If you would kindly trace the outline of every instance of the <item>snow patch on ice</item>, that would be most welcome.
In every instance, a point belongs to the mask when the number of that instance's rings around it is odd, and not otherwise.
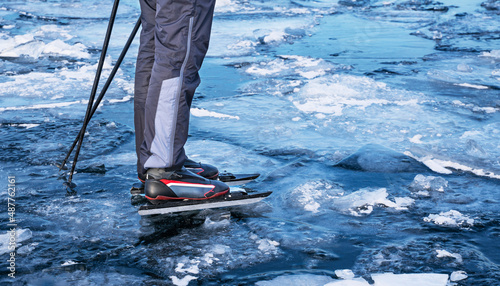
[[[406,151],[404,154],[417,160],[421,162],[428,167],[433,171],[442,174],[451,174],[453,173],[449,168],[461,171],[469,172],[478,176],[491,178],[494,179],[500,179],[500,175],[493,172],[482,169],[476,169],[456,162],[438,159],[435,158],[431,155],[420,158],[415,156],[410,152]]]
[[[438,214],[432,214],[422,219],[426,222],[431,222],[435,224],[450,227],[472,227],[474,224],[474,220],[469,217],[464,215],[458,211],[454,210],[451,210],[447,212],[442,212]]]
[[[238,120],[240,119],[239,116],[236,116],[228,115],[216,112],[210,111],[204,109],[196,108],[191,108],[191,113],[193,116],[200,117],[210,117],[224,119],[234,119]]]
[[[361,278],[352,278],[354,279],[344,280],[339,280],[323,285],[326,286],[370,286],[370,285],[365,279]]]
[[[216,244],[212,246],[211,251],[216,254],[220,255],[228,253],[230,251],[230,247],[225,245],[220,244]]]
[[[238,8],[235,2],[231,0],[217,0],[215,3],[215,13],[231,12],[235,12],[239,9]]]
[[[0,112],[8,111],[25,110],[26,110],[47,109],[61,107],[65,107],[76,104],[86,104],[86,102],[84,101],[73,101],[69,102],[63,102],[48,104],[41,104],[26,106],[22,106],[4,107],[0,107]]]
[[[387,190],[386,188],[382,188],[374,190],[366,188],[338,198],[334,202],[334,207],[351,215],[356,216],[368,215],[373,211],[374,207],[380,205],[397,210],[407,210],[414,202],[413,198],[403,197],[395,197],[393,201],[389,200]]]
[[[44,31],[40,31],[34,34],[17,35],[12,37],[4,35],[0,38],[0,57],[10,57],[14,58],[22,56],[28,56],[34,58],[39,58],[46,55],[55,56],[64,56],[83,59],[87,59],[90,58],[90,54],[86,51],[87,47],[81,43],[69,44],[60,39],[56,39],[46,43],[40,40],[37,40]],[[52,32],[48,28],[46,32]]]
[[[415,144],[420,144],[424,143],[420,140],[423,138],[423,135],[417,134],[419,135],[416,135],[413,137],[409,139],[409,141]]]
[[[458,100],[454,100],[452,103],[457,106],[462,107],[464,107],[471,110],[471,111],[476,112],[486,113],[488,114],[497,112],[500,109],[496,107],[480,107],[473,104],[465,104]]]
[[[475,169],[456,162],[448,161],[437,159],[430,159],[426,161],[432,164],[431,165],[443,167],[441,168],[452,168],[457,170],[469,172],[482,177],[487,177],[495,179],[500,179],[500,175],[489,171],[485,171],[484,169]],[[448,170],[448,174],[452,172]],[[425,161],[423,163],[427,165]],[[428,167],[432,169],[431,166]]]
[[[280,286],[284,285],[305,286],[323,286],[328,283],[329,283],[335,280],[329,276],[318,275],[308,274],[299,274],[295,275],[289,275],[279,276],[271,280],[267,281],[260,281],[254,284],[257,286]]]
[[[371,106],[396,105],[402,106],[409,105],[413,106],[418,104],[417,99],[406,99],[402,98],[398,99],[391,98],[387,98],[387,95],[393,95],[398,93],[388,88],[385,83],[377,82],[370,78],[350,75],[334,75],[332,76],[325,76],[317,77],[309,81],[303,86],[298,94],[291,99],[295,107],[301,111],[309,113],[317,113],[330,114],[334,116],[342,116],[345,108],[355,108],[363,110]]]
[[[279,250],[278,249],[277,247],[281,244],[279,242],[267,239],[260,239],[255,242],[258,244],[258,249],[263,252],[266,253],[275,253]]]
[[[451,282],[455,282],[463,280],[468,278],[468,276],[466,272],[464,271],[453,271],[450,276],[450,280]]]
[[[336,280],[329,276],[306,274],[297,274],[295,275],[286,275],[280,276],[268,281],[260,281],[255,284],[257,286],[279,286],[283,285],[306,286],[372,286],[364,278],[352,278],[344,280]],[[370,275],[374,282],[373,286],[394,286],[398,285],[411,286],[448,286],[448,274],[426,273],[396,274],[390,273],[375,273]]]
[[[79,263],[72,260],[68,260],[61,264],[61,266],[68,266],[76,264],[77,264]]]
[[[28,240],[33,236],[31,230],[29,229],[15,229],[14,233],[9,231],[4,234],[0,234],[0,255],[7,253],[12,251],[12,249],[8,247],[11,240],[12,235],[15,235],[15,247],[18,248],[22,246],[21,242]]]
[[[322,206],[326,206],[331,205],[334,199],[340,197],[344,192],[343,190],[327,182],[323,181],[312,181],[301,185],[292,190],[291,193],[286,195],[285,200],[293,207],[301,208],[307,211],[314,213],[320,212],[323,208]]]
[[[185,272],[193,274],[199,274],[199,269],[198,264],[199,262],[198,260],[197,263],[189,265],[186,268],[184,263],[178,263],[176,268],[175,269],[176,272],[181,273],[185,273]]]
[[[297,74],[307,79],[311,79],[319,76],[324,75],[335,67],[334,65],[329,63],[322,59],[293,55],[281,55],[276,59],[271,61],[254,64],[247,68],[246,72],[253,75],[262,76],[279,76],[292,73]],[[290,86],[297,86],[297,81],[290,82]]]
[[[500,59],[500,50],[493,50],[489,52],[484,52],[480,55],[483,57],[491,57],[496,59]]]
[[[454,85],[464,87],[470,88],[479,89],[487,89],[490,87],[486,86],[473,84],[465,83],[459,83]]]
[[[463,261],[462,257],[460,254],[456,253],[451,253],[445,250],[436,250],[437,254],[437,256],[435,256],[439,258],[448,257],[455,258],[457,263],[462,263]]]
[[[370,274],[375,283],[374,286],[387,286],[394,285],[417,286],[423,286],[421,285],[430,286],[446,286],[448,283],[448,274],[423,273],[415,274],[402,274],[385,273],[381,274]]]
[[[198,278],[190,275],[187,275],[180,279],[178,277],[174,276],[170,276],[170,280],[171,279],[173,284],[177,286],[186,286],[188,285],[190,281],[195,280]]]
[[[335,270],[335,272],[336,276],[342,279],[351,279],[355,277],[355,276],[352,270],[350,269],[337,269],[339,270]]]
[[[230,220],[228,219],[223,219],[218,221],[214,221],[209,218],[211,217],[207,217],[203,225],[204,228],[213,230],[217,229],[224,228],[230,225]]]
[[[127,102],[133,99],[133,96],[132,95],[128,95],[120,99],[112,99],[106,100],[110,103],[116,103]]]

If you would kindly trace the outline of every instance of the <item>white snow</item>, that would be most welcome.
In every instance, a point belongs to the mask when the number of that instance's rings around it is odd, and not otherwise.
[[[69,261],[65,261],[62,265],[61,263],[61,266],[68,266],[73,265],[78,263],[72,260],[67,260]]]
[[[195,274],[199,274],[199,268],[197,263],[190,265],[185,268],[185,264],[183,263],[178,263],[176,268],[175,269],[176,272],[183,273],[187,272],[188,273]],[[199,264],[199,261],[198,262]]]
[[[230,247],[225,245],[220,244],[217,244],[213,245],[211,250],[213,253],[221,255],[229,252],[230,251]]]
[[[132,95],[128,95],[120,99],[112,99],[106,100],[110,103],[116,103],[127,102],[133,99],[133,96]]]
[[[186,286],[188,285],[190,281],[195,280],[198,278],[190,275],[187,275],[180,279],[178,277],[174,276],[170,276],[170,280],[171,279],[173,284],[177,286]]]
[[[90,58],[90,54],[86,51],[87,47],[81,43],[77,43],[72,45],[67,43],[60,39],[56,39],[46,43],[38,39],[42,31],[40,31],[34,34],[17,35],[13,37],[5,37],[0,40],[0,57],[19,57],[25,55],[34,58],[39,58],[46,55],[59,56],[65,56],[75,58],[86,59]],[[45,32],[51,32],[49,29]],[[34,39],[36,35],[37,39]]]
[[[472,84],[466,83],[461,83],[459,84],[455,84],[455,85],[463,87],[478,89],[488,89],[489,87],[481,85]]]
[[[483,169],[477,169],[455,162],[447,160],[437,159],[431,155],[420,158],[414,156],[409,152],[407,150],[404,154],[417,160],[423,163],[433,171],[442,174],[451,174],[453,173],[449,168],[472,173],[478,176],[487,177],[495,179],[500,179],[500,175]]]
[[[255,242],[258,244],[258,249],[263,252],[266,253],[276,253],[278,250],[277,246],[281,245],[280,244],[279,242],[267,239],[260,239]]]
[[[500,175],[489,171],[485,171],[484,169],[475,169],[459,163],[455,162],[436,159],[429,157],[425,161],[421,161],[425,164],[430,168],[435,171],[439,170],[443,170],[443,168],[451,168],[472,173],[478,176],[487,177],[496,179],[500,179]],[[442,167],[440,168],[432,169],[431,166],[438,167]],[[449,169],[448,172],[442,172],[448,174],[452,173]]]
[[[285,285],[302,286],[322,286],[330,282],[334,281],[334,279],[328,276],[317,275],[309,274],[299,274],[295,275],[289,275],[279,276],[271,280],[267,281],[260,281],[254,284],[257,286],[281,286]]]
[[[402,274],[384,273],[382,274],[371,274],[372,278],[375,282],[374,286],[394,286],[398,285],[411,286],[446,286],[448,282],[448,274],[421,273],[423,274]]]
[[[341,116],[346,108],[354,108],[362,111],[369,107],[374,106],[394,105],[401,106],[413,106],[418,104],[417,99],[407,98],[392,98],[399,91],[393,91],[387,87],[385,83],[377,82],[370,78],[350,75],[322,75],[326,70],[323,71],[317,70],[314,79],[308,81],[291,100],[295,107],[301,111],[309,113],[318,113],[329,114],[335,116]],[[310,76],[314,73],[306,73]],[[308,71],[301,71],[300,74]]]
[[[454,282],[463,280],[468,278],[468,276],[466,272],[464,271],[455,271],[451,273],[450,277],[450,281]]]
[[[370,285],[367,281],[362,278],[355,278],[351,280],[339,280],[323,285],[326,286],[370,286]]]
[[[253,75],[262,76],[280,76],[292,73],[299,75],[307,79],[311,79],[323,75],[328,71],[335,67],[331,64],[322,59],[293,55],[280,55],[278,58],[271,61],[266,61],[255,64],[246,69],[246,72]],[[290,86],[298,86],[301,81],[295,80],[290,82]]]
[[[416,144],[420,144],[424,143],[420,140],[423,138],[423,135],[418,134],[408,140],[411,142]]]
[[[311,181],[297,187],[289,193],[285,194],[285,200],[293,207],[300,208],[313,213],[318,213],[326,209],[332,208],[354,216],[360,216],[370,214],[376,206],[380,205],[397,210],[407,210],[409,206],[413,205],[414,199],[407,197],[394,197],[393,201],[388,198],[389,195],[386,188],[375,189],[365,188],[346,195],[343,189],[324,181]]]
[[[460,107],[464,107],[469,109],[474,112],[483,112],[488,114],[497,112],[499,109],[500,108],[492,107],[480,107],[473,104],[466,104],[462,102],[459,100],[456,100],[452,101],[453,104]]]
[[[474,220],[469,217],[464,215],[458,211],[454,210],[451,210],[447,212],[442,212],[438,214],[432,214],[422,219],[427,222],[431,222],[437,225],[441,225],[451,227],[470,227],[474,225]]]
[[[456,253],[451,253],[445,250],[436,250],[437,254],[437,256],[435,256],[439,258],[448,257],[455,258],[457,263],[462,263],[463,261],[462,257],[460,254]]]
[[[370,274],[375,283],[370,285],[364,278],[334,279],[328,276],[308,274],[285,275],[279,276],[271,280],[265,281],[260,281],[255,284],[257,286],[280,286],[284,285],[303,286],[387,286],[448,286],[448,274],[426,273],[396,274],[391,273],[378,273],[374,274]],[[454,277],[463,277],[457,275]]]
[[[65,107],[76,104],[82,104],[86,102],[84,101],[73,101],[69,102],[63,102],[48,104],[39,104],[27,106],[23,106],[5,107],[0,107],[0,112],[18,110],[43,109],[47,109],[59,107]]]
[[[28,240],[33,236],[31,230],[29,229],[22,229],[20,228],[15,230],[15,247],[18,248],[22,246],[21,242]],[[4,234],[0,234],[0,255],[2,255],[11,251],[13,250],[9,248],[9,244],[11,237],[12,232],[7,232]]]
[[[351,279],[355,277],[355,276],[352,270],[350,269],[337,269],[339,270],[335,270],[335,272],[336,276],[342,279]]]
[[[5,125],[8,126],[25,127],[26,129],[30,129],[36,127],[37,127],[41,124],[35,124],[19,123],[20,124],[12,123],[6,124],[0,123],[0,127],[1,126]]]
[[[213,230],[217,229],[224,228],[230,225],[230,220],[228,219],[222,219],[218,221],[214,221],[209,218],[211,217],[207,217],[203,225],[204,228]]]
[[[500,50],[493,50],[489,52],[484,52],[480,55],[483,57],[491,57],[496,59],[500,59]]]
[[[290,195],[286,195],[285,200],[293,207],[303,208],[305,210],[313,213],[317,213],[321,211],[323,206],[328,206],[332,204],[334,199],[340,197],[344,192],[342,189],[338,188],[331,184],[327,182],[323,181],[312,181],[303,184],[299,186],[292,190]]]
[[[193,116],[200,117],[210,117],[224,119],[233,119],[237,120],[241,119],[237,116],[228,115],[216,112],[198,108],[191,108],[191,113]]]
[[[266,36],[263,39],[265,43],[280,42],[284,40],[286,35],[288,35],[282,30],[274,30],[271,32]]]
[[[397,210],[406,210],[414,203],[413,199],[406,197],[397,197],[392,201],[388,199],[387,188],[382,188],[374,190],[366,188],[338,198],[334,200],[334,206],[338,209],[349,213],[354,216],[358,216],[370,214],[375,206],[380,205]]]

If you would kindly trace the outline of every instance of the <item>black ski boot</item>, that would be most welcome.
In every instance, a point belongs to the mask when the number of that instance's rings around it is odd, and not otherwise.
[[[188,170],[185,167],[179,170],[169,171],[159,168],[152,168],[147,171],[144,191],[147,199],[154,204],[160,203],[167,200],[205,200],[214,198],[225,195],[229,192],[229,186],[222,182],[217,180],[209,180]]]
[[[215,166],[203,163],[192,161],[194,160],[186,159],[184,166],[186,168],[190,171],[203,177],[209,179],[217,179],[219,172],[217,168]]]
[[[187,158],[184,164],[184,167],[190,171],[203,177],[208,179],[212,179],[214,180],[218,178],[219,173],[218,169],[214,166],[209,164],[205,164],[200,162],[196,162],[192,160],[188,159]],[[140,181],[144,183],[146,179],[146,174],[138,174],[138,178]]]

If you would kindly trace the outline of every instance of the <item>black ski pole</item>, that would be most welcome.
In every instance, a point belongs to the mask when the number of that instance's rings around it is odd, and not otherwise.
[[[75,156],[73,162],[69,177],[67,182],[70,187],[72,186],[71,182],[81,148],[84,136],[88,122],[90,118],[90,114],[94,101],[95,96],[97,89],[103,66],[108,47],[111,34],[114,23],[116,17],[119,0],[115,0],[113,6],[111,13],[109,22],[102,49],[101,54],[96,73],[94,81],[87,108],[86,114],[84,119],[82,128],[80,132],[81,135],[78,141],[78,145],[75,152]]]
[[[89,121],[86,123],[88,124],[91,119],[96,111],[106,92],[110,85],[130,47],[141,24],[140,17],[136,23],[124,47],[113,68],[109,76],[98,97],[95,101],[91,111]],[[66,156],[60,165],[58,169],[62,170],[78,142],[82,136],[83,125],[78,134],[72,144]]]

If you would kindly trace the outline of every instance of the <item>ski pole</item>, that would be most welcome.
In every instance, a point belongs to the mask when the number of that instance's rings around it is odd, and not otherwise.
[[[78,145],[76,149],[74,158],[70,174],[68,180],[69,187],[71,185],[72,177],[75,169],[78,158],[81,148],[86,128],[90,119],[90,114],[94,101],[95,96],[97,89],[103,66],[108,47],[111,34],[114,23],[116,17],[119,0],[115,0],[113,6],[110,17],[102,49],[101,54],[96,73],[85,116],[82,128],[80,132],[81,135],[78,141]]]
[[[113,68],[108,78],[99,95],[95,101],[91,111],[89,121],[92,117],[96,111],[106,92],[110,85],[130,47],[141,24],[140,17],[136,23],[124,47]],[[83,125],[78,134],[72,144],[66,156],[63,161],[59,166],[59,170],[62,170],[74,149],[74,148],[79,141],[82,136]]]

